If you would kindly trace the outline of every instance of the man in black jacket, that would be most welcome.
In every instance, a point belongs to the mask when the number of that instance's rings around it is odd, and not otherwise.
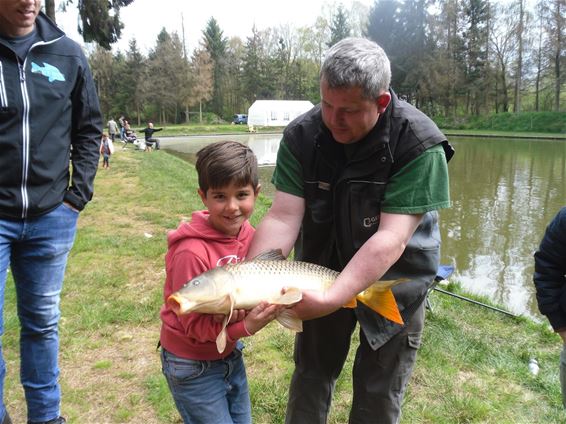
[[[0,11],[0,296],[2,302],[8,265],[15,282],[20,323],[21,382],[25,393],[28,423],[60,424],[66,421],[60,414],[60,394],[58,360],[59,340],[60,296],[68,254],[74,242],[78,215],[93,195],[93,183],[98,163],[102,120],[95,88],[88,64],[80,46],[65,36],[40,10],[40,0],[2,0]],[[0,405],[0,423],[11,423],[3,401]],[[6,365],[0,356],[0,392],[2,396]]]
[[[563,347],[560,357],[560,376],[563,404],[566,408],[566,207],[563,207],[557,214],[548,226],[539,247],[534,256],[535,267],[533,278],[536,289],[538,306],[541,313],[546,316],[555,332],[560,336],[563,342]]]

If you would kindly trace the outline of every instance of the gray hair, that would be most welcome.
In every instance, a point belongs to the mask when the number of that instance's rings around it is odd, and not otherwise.
[[[330,88],[361,87],[365,98],[376,99],[389,88],[391,76],[390,62],[384,50],[376,43],[364,38],[349,37],[338,42],[327,51],[320,73],[320,80],[324,79]]]

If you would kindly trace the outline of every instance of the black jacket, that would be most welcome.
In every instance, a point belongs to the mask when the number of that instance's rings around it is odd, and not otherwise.
[[[562,331],[566,330],[566,220],[566,207],[561,209],[548,226],[540,245],[534,256],[535,266],[533,279],[536,289],[536,295],[539,309],[542,314],[546,315],[553,328],[557,331]]]
[[[85,55],[79,45],[66,36],[41,12],[36,19],[37,32],[42,41],[32,45],[23,63],[19,60],[7,41],[0,38],[0,218],[16,219],[39,216],[57,207],[64,199],[80,211],[92,197],[94,180],[99,158],[99,148],[102,131],[102,120],[94,84]],[[69,162],[72,166],[72,174],[69,168]]]
[[[295,259],[320,264],[340,272],[358,250],[378,229],[382,199],[390,176],[430,147],[440,144],[444,146],[447,159],[451,158],[453,151],[445,137],[428,117],[407,103],[399,100],[392,91],[392,100],[386,111],[380,117],[378,123],[365,138],[356,143],[351,152],[345,157],[343,146],[334,141],[329,131],[322,122],[320,106],[314,108],[288,125],[284,133],[283,141],[301,164],[306,208],[299,237],[295,246]],[[424,299],[428,288],[436,275],[439,261],[440,237],[436,211],[426,213],[401,257],[383,277],[384,280],[402,278],[408,278],[412,281],[398,286],[393,290],[403,318],[406,323]],[[377,315],[363,304],[358,304],[356,315],[372,348],[377,349],[403,327]]]

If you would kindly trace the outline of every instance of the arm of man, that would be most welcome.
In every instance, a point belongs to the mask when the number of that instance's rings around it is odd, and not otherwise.
[[[273,203],[270,209],[257,228],[254,237],[247,255],[248,258],[252,258],[263,252],[272,249],[280,249],[286,257],[292,249],[299,232],[305,209],[305,203],[304,198],[280,191],[276,191]]]
[[[381,213],[379,230],[369,239],[362,246],[346,266],[330,289],[325,292],[304,291],[303,300],[293,308],[300,319],[305,320],[317,318],[333,312],[341,307],[384,275],[387,270],[397,261],[402,254],[408,242],[421,221],[422,215]]]
[[[95,176],[98,166],[102,128],[103,123],[94,83],[86,58],[83,55],[83,68],[72,97],[72,120],[71,137],[72,149],[71,156],[72,170],[71,183],[64,197],[64,202],[71,205],[75,209],[80,211],[92,197]]]

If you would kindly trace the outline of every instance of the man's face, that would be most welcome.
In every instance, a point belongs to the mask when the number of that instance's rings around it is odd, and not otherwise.
[[[354,143],[360,140],[367,135],[376,124],[380,114],[384,111],[388,104],[390,99],[389,93],[384,93],[376,100],[367,99],[363,97],[362,87],[330,88],[323,77],[320,84],[321,90],[321,96],[322,118],[324,123],[331,132],[334,139],[338,142],[344,144]]]
[[[12,37],[17,37],[29,34],[33,29],[35,20],[40,10],[40,6],[41,0],[0,0],[0,33]]]

